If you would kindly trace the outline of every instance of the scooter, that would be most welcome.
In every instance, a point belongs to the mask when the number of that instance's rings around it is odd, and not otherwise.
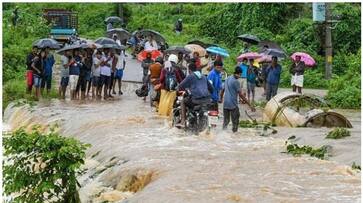
[[[186,105],[186,122],[184,130],[189,131],[195,134],[197,134],[207,129],[209,133],[212,127],[213,128],[217,126],[218,121],[219,117],[218,115],[218,111],[211,110],[211,103],[208,101],[203,101],[201,102],[190,106]],[[181,121],[181,100],[188,96],[188,94],[181,95],[183,96],[178,96],[173,108],[172,113],[172,126],[176,127]]]

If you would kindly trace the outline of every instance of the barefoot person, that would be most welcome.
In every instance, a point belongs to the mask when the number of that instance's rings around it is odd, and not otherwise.
[[[44,68],[46,56],[46,53],[44,49],[42,49],[38,56],[34,58],[32,65],[33,79],[34,86],[36,91],[35,92],[35,96],[38,101],[40,97],[40,91],[41,83],[44,72]]]
[[[282,69],[281,65],[278,64],[276,56],[273,56],[271,65],[266,69],[266,75],[267,73],[266,80],[266,100],[268,101],[277,94],[278,86],[280,81],[280,77]]]
[[[221,98],[220,102],[224,101],[223,102],[223,117],[224,115],[223,127],[224,131],[226,129],[231,119],[232,121],[232,131],[236,133],[238,129],[240,113],[238,105],[238,97],[246,102],[249,107],[250,107],[252,111],[255,111],[255,108],[250,104],[246,98],[242,93],[241,87],[239,82],[238,80],[241,75],[242,71],[238,65],[235,69],[234,74],[228,77],[224,83],[224,87],[221,93]]]
[[[47,94],[48,96],[49,94],[51,89],[52,77],[53,70],[53,66],[55,62],[55,60],[53,54],[50,53],[50,49],[48,48],[45,49],[46,54],[44,68],[44,74],[43,79],[41,85],[41,94],[43,95],[44,88],[46,88]]]
[[[117,59],[116,70],[115,79],[113,85],[113,93],[116,94],[115,90],[116,82],[118,83],[118,90],[119,88],[118,94],[121,95],[124,93],[121,90],[122,83],[122,79],[126,63],[125,53],[124,50],[118,50],[118,54],[115,55]]]
[[[71,55],[71,51],[66,51],[64,55],[61,56],[61,73],[61,79],[59,89],[59,96],[61,99],[65,99],[66,89],[68,85],[69,81],[69,70]]]
[[[28,55],[26,61],[27,68],[26,77],[26,81],[27,86],[26,90],[28,94],[30,94],[32,93],[33,79],[32,62],[33,63],[35,57],[37,57],[38,53],[38,49],[35,45],[32,49],[32,52],[29,54]]]
[[[255,94],[256,78],[258,74],[257,69],[257,67],[253,65],[254,63],[254,59],[250,59],[249,62],[249,66],[247,72],[247,89],[248,101],[253,104],[254,102]],[[252,96],[252,101],[251,99]]]
[[[293,88],[293,92],[296,92],[296,89],[300,95],[301,94],[304,80],[304,76],[305,64],[302,60],[301,62],[301,56],[296,56],[294,61],[290,69],[291,77],[291,85]]]

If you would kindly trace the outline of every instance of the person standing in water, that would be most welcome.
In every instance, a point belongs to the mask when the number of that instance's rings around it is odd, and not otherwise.
[[[226,130],[229,123],[231,119],[232,121],[232,131],[236,133],[238,129],[240,113],[238,105],[238,97],[242,100],[244,100],[253,112],[256,109],[251,105],[243,94],[242,91],[240,84],[238,80],[241,76],[242,71],[241,70],[239,66],[238,65],[235,69],[234,74],[228,77],[225,82],[224,84],[224,88],[222,89],[220,102],[222,103],[223,101],[223,114],[224,118],[223,123],[223,129]]]

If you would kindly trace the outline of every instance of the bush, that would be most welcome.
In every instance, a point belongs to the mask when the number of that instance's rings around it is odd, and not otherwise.
[[[343,128],[335,128],[335,129],[329,132],[326,137],[328,139],[339,139],[350,136],[350,132],[347,129]]]
[[[80,202],[78,195],[76,175],[81,165],[84,164],[85,150],[91,145],[83,144],[72,138],[65,138],[53,132],[47,134],[43,134],[36,130],[30,133],[25,132],[23,129],[19,129],[10,135],[4,138],[4,156],[6,157],[3,165],[5,194],[14,196],[14,202],[32,202],[36,203],[45,202],[63,202],[76,203]]]
[[[361,52],[359,50],[357,54],[351,54],[347,55],[345,60],[346,68],[346,74],[341,76],[337,76],[329,82],[329,89],[328,93],[327,98],[331,105],[336,108],[354,108],[359,109],[361,106],[361,74],[360,70],[361,66],[360,62]]]

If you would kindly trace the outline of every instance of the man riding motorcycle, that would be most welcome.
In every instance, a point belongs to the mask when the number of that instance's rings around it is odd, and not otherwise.
[[[194,63],[190,63],[189,66],[190,74],[176,87],[177,91],[184,90],[189,90],[190,94],[190,95],[184,98],[181,102],[181,120],[180,124],[177,124],[177,128],[178,127],[184,128],[186,123],[186,105],[190,106],[208,103],[212,102],[211,101],[211,94],[213,91],[213,87],[204,75],[202,75],[200,71],[197,71],[197,67]],[[183,96],[186,92],[182,92]]]

